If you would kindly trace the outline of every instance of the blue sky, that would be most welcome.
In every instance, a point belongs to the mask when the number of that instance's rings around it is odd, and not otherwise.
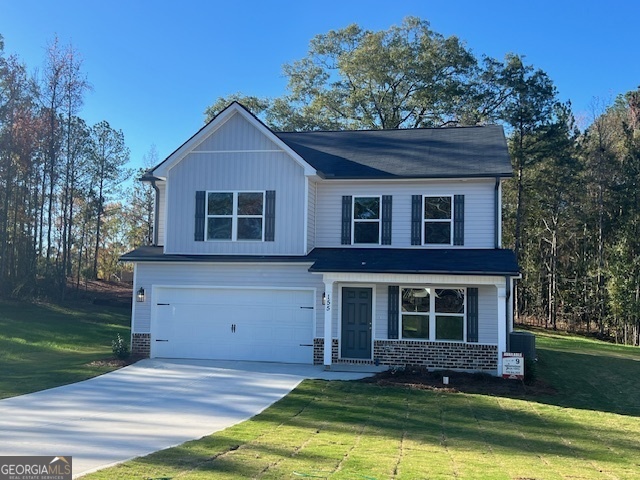
[[[637,0],[582,1],[512,0],[467,1],[397,0],[328,0],[313,3],[302,0],[169,1],[115,0],[103,1],[81,0],[0,0],[0,30],[5,42],[5,53],[18,55],[32,71],[43,66],[46,44],[57,34],[63,44],[71,42],[83,59],[85,72],[94,89],[86,97],[81,116],[91,124],[104,120],[124,132],[134,167],[141,166],[141,159],[154,143],[163,159],[202,126],[205,108],[218,97],[237,92],[259,96],[283,95],[286,83],[281,66],[304,56],[312,36],[355,23],[367,29],[380,30],[401,22],[405,16],[414,15],[430,21],[432,29],[444,35],[458,35],[477,56],[484,54],[502,59],[508,51],[527,56],[525,61],[547,72],[558,88],[561,100],[571,100],[579,121],[588,122],[595,98],[604,103],[640,85],[640,65],[637,39],[640,4]]]

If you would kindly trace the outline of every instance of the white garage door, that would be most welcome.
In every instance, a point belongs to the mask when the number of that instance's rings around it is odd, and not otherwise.
[[[154,300],[152,324],[151,357],[262,361],[296,363],[313,363],[313,338],[314,292],[307,290],[200,288],[179,288],[159,287],[154,290]]]

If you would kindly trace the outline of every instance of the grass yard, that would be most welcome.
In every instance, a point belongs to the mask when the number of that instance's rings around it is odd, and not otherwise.
[[[76,382],[113,370],[118,367],[90,363],[112,356],[111,342],[119,332],[128,342],[129,335],[130,309],[79,304],[67,307],[45,304],[35,304],[0,301],[0,399]]]
[[[250,420],[210,436],[150,455],[83,477],[91,480],[102,479],[228,479],[251,478],[276,479],[322,478],[341,479],[510,479],[514,480],[571,479],[640,479],[640,349],[618,346],[567,335],[536,332],[539,355],[538,375],[557,389],[556,395],[521,398],[380,386],[372,383],[306,381],[284,399]]]

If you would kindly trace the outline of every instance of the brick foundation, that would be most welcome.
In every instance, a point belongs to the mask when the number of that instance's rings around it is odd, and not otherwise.
[[[134,333],[131,340],[131,352],[132,356],[146,358],[150,357],[150,334]]]
[[[374,351],[373,360],[344,360],[338,358],[338,339],[332,339],[332,363],[341,364],[373,364],[377,362],[382,365],[397,366],[404,366],[409,365],[426,367],[431,370],[455,370],[493,372],[497,372],[497,346],[448,342],[411,341],[407,340],[374,340]],[[324,338],[314,338],[314,364],[323,365],[324,354],[323,350]]]

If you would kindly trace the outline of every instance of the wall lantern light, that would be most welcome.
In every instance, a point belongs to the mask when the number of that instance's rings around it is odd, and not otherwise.
[[[322,297],[322,305],[326,305],[326,292],[323,292]]]
[[[137,292],[137,302],[144,302],[145,300],[145,291],[143,287],[142,288],[141,286]]]

